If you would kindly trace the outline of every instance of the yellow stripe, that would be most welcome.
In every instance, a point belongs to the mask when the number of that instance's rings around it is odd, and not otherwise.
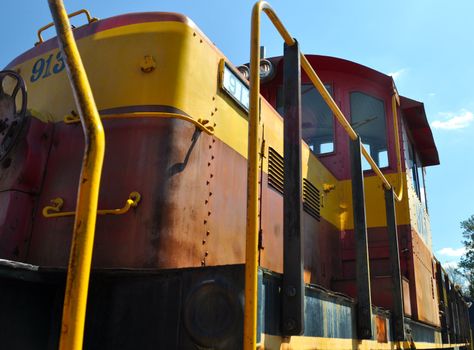
[[[135,105],[168,105],[183,111],[195,120],[209,120],[209,125],[215,126],[213,135],[246,159],[248,150],[248,119],[246,114],[219,86],[219,64],[225,57],[197,30],[184,23],[174,22],[152,22],[129,25],[110,29],[81,39],[78,43],[99,110]],[[305,143],[302,150],[303,176],[319,189],[335,187],[332,191],[322,192],[321,216],[339,230],[352,229],[352,201],[350,181],[338,181],[311,152]],[[33,83],[29,81],[32,69],[38,57],[20,64],[22,75],[28,83],[29,97],[29,108],[35,110],[35,116],[45,121],[60,121],[74,109],[74,101],[68,87],[65,70]],[[376,177],[370,177],[365,179],[367,211],[368,228],[385,226],[385,210],[382,185]],[[280,116],[266,100],[262,99],[261,109],[267,155],[270,146],[283,155],[283,122]],[[408,209],[407,195],[402,203],[397,203],[397,224],[410,224],[410,218],[416,224],[415,212]],[[156,63],[156,70],[147,74],[140,71],[140,62],[144,55],[152,55]],[[58,51],[54,50],[40,56],[45,59]],[[398,181],[393,175],[386,175],[392,184]],[[264,158],[264,170],[268,173],[268,158]],[[403,186],[406,191],[407,175],[403,173]]]
[[[451,348],[455,346],[463,346],[468,345],[463,343],[459,344],[440,344],[424,342],[416,342],[412,343],[406,342],[393,342],[381,343],[374,340],[343,339],[339,338],[308,337],[302,336],[296,336],[285,338],[279,336],[263,334],[262,344],[261,350],[307,350],[384,350],[407,349],[413,349],[412,345],[417,349],[442,349]]]

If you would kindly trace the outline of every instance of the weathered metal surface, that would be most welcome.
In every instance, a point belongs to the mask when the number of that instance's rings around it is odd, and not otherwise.
[[[377,316],[379,315],[374,315],[375,323],[375,338],[378,342],[383,343],[387,343],[388,339],[387,326],[387,319],[383,317]]]
[[[27,100],[26,84],[20,74],[14,71],[6,70],[4,71],[0,71],[0,161],[4,160],[15,145],[19,136],[21,133],[27,118],[26,114]],[[16,102],[18,96],[21,96],[21,103],[19,109]],[[8,84],[13,86],[10,90],[6,90],[5,88]]]
[[[283,239],[283,270],[282,293],[282,330],[284,335],[301,335],[304,331],[304,286],[303,271],[304,263],[302,219],[302,213],[301,134],[301,82],[299,45],[295,43],[292,47],[285,44],[284,51],[285,55],[284,66],[284,94],[285,98],[284,111],[284,203],[283,220],[284,224]]]
[[[22,132],[17,139],[16,144],[12,149],[9,156],[1,163],[0,170],[0,192],[12,190],[19,191],[26,193],[38,194],[41,187],[49,150],[51,146],[52,137],[54,126],[51,124],[44,123],[35,118],[27,118]],[[30,212],[27,216],[31,216]]]
[[[357,331],[359,338],[364,339],[370,339],[372,336],[372,326],[370,272],[368,250],[367,230],[366,225],[365,206],[364,183],[364,178],[362,170],[361,153],[361,141],[359,137],[356,141],[350,141],[350,152],[352,175],[352,194],[355,238],[356,240],[356,270],[357,292]]]
[[[459,320],[457,310],[456,295],[455,286],[450,281],[449,286],[449,295],[448,300],[452,316],[453,323],[451,329],[452,333],[452,337],[450,339],[451,343],[453,343],[458,342],[459,338]]]
[[[99,202],[99,208],[113,207],[129,195],[131,188],[143,194],[139,207],[122,216],[100,216],[97,221],[97,231],[93,263],[95,267],[155,268],[175,268],[208,265],[218,265],[242,263],[244,258],[245,198],[245,159],[221,141],[199,131],[191,124],[181,120],[152,118],[136,118],[104,119],[104,124],[109,152],[105,156],[103,176],[114,180],[103,182]],[[82,140],[80,125],[57,124],[42,193],[39,198],[39,205],[47,204],[51,198],[61,195],[64,199],[64,210],[70,210],[73,206],[80,164]],[[28,261],[40,265],[65,267],[70,239],[66,233],[72,228],[72,221],[69,217],[46,219],[36,212]],[[217,162],[224,159],[228,162],[226,166],[218,166]]]
[[[389,190],[385,190],[385,199],[387,222],[388,239],[389,245],[390,259],[393,297],[392,315],[394,340],[405,341],[404,309],[403,308],[403,296],[399,255],[399,247],[395,207],[393,188]]]
[[[327,291],[315,285],[310,286],[306,284],[305,289],[305,336],[337,338],[351,339],[356,337],[356,332],[355,323],[356,317],[355,304],[352,299],[336,294]],[[280,311],[281,307],[280,299],[281,289],[281,275],[263,271],[263,300],[259,301],[262,305],[263,323],[262,329],[265,334],[280,335],[282,334],[280,326],[281,315]]]
[[[410,297],[410,284],[408,279],[404,277],[402,278],[403,294],[404,313],[407,317],[412,315]]]
[[[443,343],[449,343],[448,329],[447,318],[448,320],[447,313],[447,299],[444,280],[444,274],[440,262],[436,260],[436,279],[438,294],[439,313],[442,338]]]
[[[303,210],[302,217],[303,221],[304,253],[304,278],[306,283],[316,283],[330,289],[333,279],[342,277],[342,270],[340,250],[340,234],[338,229],[323,217],[318,221]],[[261,266],[268,269],[283,274],[283,195],[268,185],[267,175],[263,173],[262,213],[263,243],[264,249],[260,251],[260,256]]]
[[[211,345],[217,349],[241,349],[242,323],[238,322],[232,332],[228,333],[229,326],[242,316],[241,294],[243,289],[243,265],[235,266],[194,268],[163,271],[151,270],[129,270],[123,269],[96,271],[92,273],[89,303],[91,315],[87,318],[85,349],[140,349],[167,348],[192,349]],[[0,325],[3,330],[19,336],[1,340],[4,348],[57,349],[57,338],[65,270],[26,269],[18,271],[15,276],[6,274],[4,268],[0,269],[0,303],[4,311],[0,316]],[[357,345],[356,320],[356,304],[354,300],[313,285],[305,287],[305,301],[307,306],[305,314],[305,336],[332,339],[352,339]],[[281,335],[280,322],[280,311],[281,275],[259,270],[259,328],[264,335]],[[441,334],[439,329],[406,318],[405,322],[410,329],[413,341],[437,344],[441,343]],[[394,341],[390,334],[391,324],[388,314],[374,308],[372,322],[375,331],[372,339],[382,341],[383,329],[385,325],[388,342]],[[210,314],[202,313],[203,307],[196,307],[195,298],[202,300],[201,306],[206,306],[209,298],[219,298],[220,308],[209,308]],[[193,315],[202,322],[202,327],[194,327],[184,320]],[[235,296],[239,301],[240,309],[235,307]],[[214,320],[222,327],[213,326]],[[14,313],[5,312],[14,308]],[[215,333],[208,326],[216,328]]]
[[[372,300],[373,305],[389,310],[393,309],[393,290],[392,277],[388,275],[386,276],[371,276],[371,285],[376,285],[377,289],[373,291]],[[356,286],[355,279],[349,279],[347,280],[341,280],[333,281],[332,286],[332,290],[351,296],[356,296]],[[402,279],[403,287],[403,299],[404,315],[411,316],[410,294],[409,281],[405,278]]]
[[[463,315],[464,331],[463,336],[464,342],[468,342],[470,338],[470,324],[467,312],[468,309],[466,304],[464,300],[463,299],[462,305],[463,303]]]
[[[10,150],[8,157],[0,163],[0,258],[25,261],[27,254],[31,231],[32,215],[37,205],[36,199],[41,187],[49,149],[51,144],[52,125],[45,124],[33,118],[28,118],[22,131],[16,141],[16,145]]]
[[[412,230],[411,233],[412,251],[409,253],[412,257],[413,269],[413,276],[410,280],[410,289],[412,292],[412,309],[416,308],[415,319],[438,327],[440,326],[438,296],[438,291],[436,285],[435,274],[433,268],[432,252],[426,245],[416,231]]]
[[[462,342],[466,341],[467,329],[467,325],[468,327],[469,323],[465,316],[465,311],[466,305],[462,297],[462,295],[460,291],[456,288],[455,290],[456,294],[457,309],[459,322],[459,332],[458,330],[459,337],[458,342]]]
[[[241,263],[244,261],[245,247],[245,210],[246,192],[242,189],[246,188],[246,162],[244,158],[217,138],[201,134],[202,139],[197,143],[196,156],[200,153],[201,161],[205,162],[205,167],[202,171],[196,170],[196,172],[190,167],[181,174],[183,178],[180,182],[183,186],[185,181],[191,181],[190,176],[201,176],[199,184],[205,189],[204,198],[200,199],[204,207],[204,215],[208,215],[201,220],[207,220],[206,224],[201,224],[203,228],[201,237],[203,242],[201,250],[202,257],[205,261],[207,266]],[[194,205],[198,207],[202,204],[198,202]],[[219,166],[225,161],[226,166]],[[200,167],[197,162],[194,167]],[[189,170],[193,174],[186,174]],[[187,200],[184,195],[182,201]],[[179,211],[174,214],[178,217]],[[189,188],[190,192],[196,190]],[[187,206],[192,205],[191,201]]]
[[[445,295],[447,319],[446,317],[447,325],[447,331],[449,339],[449,342],[454,342],[454,319],[453,308],[451,302],[452,297],[451,294],[451,290],[450,292],[451,285],[448,277],[446,273],[444,276],[444,288],[446,293]]]
[[[372,292],[372,304],[388,309],[393,309],[393,291],[391,279],[391,269],[388,231],[386,227],[367,228],[370,263],[371,284],[377,284],[377,290]],[[332,282],[332,289],[342,292],[354,297],[356,296],[355,286],[356,272],[356,263],[355,236],[353,230],[346,230],[341,236],[342,264],[342,276]],[[408,246],[411,244],[409,239],[410,225],[397,225],[398,237],[398,241],[400,249],[400,270],[403,281],[404,311],[406,315],[411,315],[411,310],[408,279],[406,278],[410,257]]]
[[[5,191],[0,193],[0,259],[5,259],[23,261],[27,253],[27,244],[29,237],[29,233],[31,222],[31,214],[35,209],[34,195],[15,191]]]
[[[419,342],[439,344],[441,343],[441,333],[439,328],[428,325],[427,324],[418,322],[412,319],[406,318],[405,322],[407,326],[410,330],[411,335],[410,335],[414,342]]]
[[[84,349],[182,349],[211,348],[218,350],[242,350],[243,306],[242,302],[244,275],[243,265],[234,266],[179,269],[166,271],[150,270],[128,270],[124,269],[92,271],[88,304]],[[29,272],[37,277],[28,281],[23,280],[20,271],[16,277],[6,277],[0,268],[0,305],[2,309],[0,320],[2,348],[11,349],[52,350],[58,348],[58,337],[60,330],[62,300],[64,292],[65,270],[47,270],[41,269]]]

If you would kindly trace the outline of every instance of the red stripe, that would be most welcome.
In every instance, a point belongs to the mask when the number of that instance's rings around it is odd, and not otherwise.
[[[106,109],[101,110],[98,112],[102,115],[120,114],[140,112],[154,112],[175,113],[183,115],[190,117],[189,115],[183,111],[177,108],[171,106],[161,105],[132,105],[130,106],[117,107]]]
[[[134,13],[121,15],[97,21],[85,26],[75,29],[74,32],[75,39],[78,40],[96,33],[113,28],[139,23],[154,22],[178,22],[185,23],[191,26],[196,27],[190,19],[183,15],[175,13],[157,12],[143,12],[141,13]],[[32,48],[19,56],[9,63],[5,69],[10,69],[34,57],[38,56],[58,47],[58,43],[55,36],[41,44]]]

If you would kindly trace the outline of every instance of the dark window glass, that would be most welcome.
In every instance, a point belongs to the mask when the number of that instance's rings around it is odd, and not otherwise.
[[[429,212],[428,207],[428,202],[426,192],[425,178],[426,174],[426,169],[427,168],[423,167],[419,169],[421,169],[422,176],[423,182],[422,180],[422,185],[421,194],[422,196],[421,200],[425,207],[427,212]]]
[[[302,84],[301,92],[302,96],[302,137],[312,151],[316,154],[330,153],[334,151],[334,119],[331,111],[317,90],[312,84]],[[279,88],[277,96],[277,110],[283,117],[283,105],[284,101],[282,88]],[[330,86],[326,85],[326,89],[332,94],[332,90]]]
[[[408,150],[409,150],[408,154],[409,156],[407,164],[409,169],[411,169],[412,184],[418,197],[420,197],[420,190],[418,174],[417,169],[417,165],[414,148],[412,144],[409,144]]]
[[[383,101],[361,92],[353,92],[350,94],[351,124],[354,129],[361,137],[362,142],[366,147],[371,156],[380,168],[388,167],[388,158],[386,132],[386,122],[384,102]],[[363,170],[371,169],[364,157]]]
[[[422,166],[418,156],[417,155],[414,146],[410,143],[408,148],[409,152],[408,151],[407,167],[411,170],[412,184],[418,197],[425,207],[428,212],[428,209],[425,188],[425,179],[424,181],[425,174],[425,170]]]

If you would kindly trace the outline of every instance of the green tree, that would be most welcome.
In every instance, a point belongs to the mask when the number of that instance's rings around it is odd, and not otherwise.
[[[456,287],[460,289],[463,295],[468,295],[469,293],[467,280],[462,272],[458,267],[452,266],[448,266],[444,268],[444,269],[447,274],[448,275],[450,280]]]
[[[461,257],[459,265],[459,270],[467,281],[467,292],[470,297],[474,297],[474,215],[466,220],[461,222],[461,227],[464,231],[463,232],[463,243],[466,249],[465,255]]]

